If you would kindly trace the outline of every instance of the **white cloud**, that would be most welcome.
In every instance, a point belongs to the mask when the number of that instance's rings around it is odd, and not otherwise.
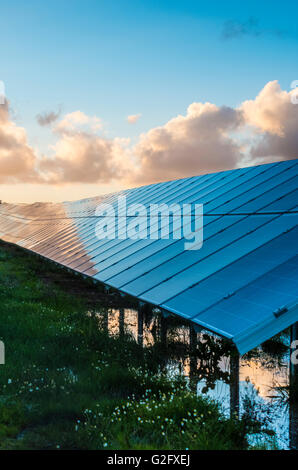
[[[134,124],[141,118],[142,114],[134,114],[136,115],[131,115],[127,116],[127,120],[130,124]]]
[[[28,143],[25,129],[16,125],[10,118],[8,103],[5,100],[5,104],[0,105],[0,183],[15,183],[20,181],[27,182],[40,181],[40,177],[36,168],[37,162],[37,158],[35,153]]]
[[[67,114],[58,121],[51,131],[56,138],[56,144],[52,147],[53,155],[40,158],[28,142],[26,130],[13,122],[7,104],[0,106],[0,183],[46,183],[50,184],[75,183],[97,184],[118,182],[122,185],[147,183],[233,168],[249,164],[286,159],[297,158],[298,138],[298,106],[292,103],[291,97],[295,90],[289,92],[281,90],[277,80],[266,84],[255,99],[245,101],[237,108],[197,102],[191,104],[184,115],[178,115],[163,125],[140,135],[134,146],[128,138],[107,138],[103,133],[103,122],[99,117],[87,115],[80,110]]]
[[[264,161],[288,159],[298,158],[298,105],[293,104],[291,97],[295,93],[295,89],[289,92],[283,91],[277,81],[271,81],[263,88],[257,97],[253,100],[246,101],[242,104],[242,108],[246,122],[255,129],[259,136],[252,145],[251,154],[251,158],[260,161]]]
[[[145,182],[181,177],[198,174],[203,172],[220,170],[237,166],[242,157],[242,152],[239,144],[230,134],[242,125],[242,115],[241,111],[226,107],[219,107],[210,103],[193,103],[188,108],[185,116],[180,115],[170,121],[163,126],[152,129],[145,134],[141,135],[140,139],[134,150],[139,162],[138,178]]]
[[[86,130],[90,131],[95,132],[102,129],[103,125],[102,120],[96,116],[89,116],[79,110],[65,115],[63,119],[57,124],[54,130],[58,133],[64,134],[68,133],[72,133]]]
[[[109,140],[93,134],[81,133],[66,133],[61,137],[53,148],[56,155],[52,158],[45,158],[40,161],[39,168],[42,173],[44,180],[49,183],[72,183],[76,182],[87,183],[107,183],[116,179],[123,180],[129,169],[125,150],[121,144],[115,140]]]

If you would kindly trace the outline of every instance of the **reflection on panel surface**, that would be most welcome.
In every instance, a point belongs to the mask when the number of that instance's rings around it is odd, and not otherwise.
[[[298,214],[298,159],[266,165],[198,176],[170,182],[160,183],[79,201],[61,203],[9,204],[3,202],[0,206],[0,238],[20,246],[147,302],[195,322],[221,335],[233,339],[240,351],[245,352],[298,320],[298,261]],[[117,216],[117,202],[119,196],[125,196],[127,204],[178,204],[204,204],[204,241],[201,250],[185,251],[184,239],[173,239],[171,226],[169,239],[160,239],[160,225],[157,220],[153,221],[151,228],[157,239],[128,239],[115,238],[98,239],[96,235],[96,225],[99,219],[95,211],[100,203],[111,204],[115,210],[117,222],[125,215],[120,212]],[[279,307],[291,306],[285,315],[278,317],[274,314]]]

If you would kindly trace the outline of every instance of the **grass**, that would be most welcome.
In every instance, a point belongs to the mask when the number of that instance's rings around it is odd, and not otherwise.
[[[226,419],[222,414],[218,405],[202,396],[198,397],[189,390],[183,377],[169,378],[161,371],[158,345],[143,349],[128,335],[111,337],[94,314],[87,315],[89,291],[95,294],[91,282],[76,279],[82,286],[82,292],[75,293],[68,287],[73,285],[74,276],[17,248],[0,243],[0,338],[6,345],[6,363],[0,367],[0,449],[221,449],[244,449],[248,447],[247,436],[252,428],[250,422]],[[95,311],[104,312],[103,301],[93,305]],[[102,291],[98,289],[98,299],[102,298]]]

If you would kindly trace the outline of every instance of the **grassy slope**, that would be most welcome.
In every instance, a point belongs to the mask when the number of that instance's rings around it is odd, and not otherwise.
[[[62,287],[73,279],[65,272],[60,286],[44,281],[50,271],[54,277],[62,274],[60,270],[18,249],[0,244],[0,337],[6,344],[6,364],[0,367],[0,449],[99,449],[103,448],[126,449],[226,449],[246,447],[247,424],[224,419],[216,404],[196,396],[189,391],[182,380],[171,382],[159,372],[159,345],[143,350],[130,338],[109,337],[103,329],[98,328],[98,320],[87,316],[86,296],[72,295],[64,292]]]

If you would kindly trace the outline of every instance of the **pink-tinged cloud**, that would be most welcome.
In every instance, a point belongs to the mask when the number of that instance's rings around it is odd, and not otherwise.
[[[125,152],[122,146],[117,141],[109,140],[97,136],[85,133],[80,133],[71,135],[65,134],[57,143],[54,148],[55,154],[55,158],[45,158],[40,161],[39,168],[42,173],[44,181],[51,184],[64,183],[73,183],[77,182],[86,183],[108,183],[114,180],[123,179],[127,173],[127,168],[124,164]]]
[[[294,92],[282,91],[277,81],[268,83],[255,99],[243,102],[238,108],[234,108],[207,103],[192,103],[184,115],[179,115],[170,120],[162,126],[154,128],[141,135],[135,145],[131,145],[129,139],[107,138],[104,134],[102,120],[96,116],[88,116],[81,111],[66,114],[50,129],[57,140],[52,149],[53,155],[39,157],[34,149],[28,143],[25,129],[16,125],[11,119],[7,104],[0,106],[0,183],[42,182],[50,184],[77,183],[118,183],[133,185],[153,182],[233,168],[245,165],[284,159],[297,158],[298,138],[298,105],[293,104],[291,97]]]
[[[295,90],[288,92],[281,90],[280,86],[276,80],[268,83],[254,100],[244,101],[242,108],[246,122],[254,128],[260,137],[252,144],[251,153],[251,159],[262,162],[286,159],[284,160],[298,158],[298,106],[291,97],[295,94]]]
[[[72,134],[81,132],[86,131],[95,133],[102,129],[103,125],[102,120],[95,116],[89,116],[81,111],[74,111],[76,112],[69,113],[64,116],[55,127],[54,131],[61,134]]]
[[[131,115],[127,116],[126,120],[131,124],[134,124],[141,118],[142,114],[133,114],[135,115]]]
[[[128,166],[125,162],[126,156],[125,143],[120,139],[108,139],[98,134],[103,125],[101,119],[95,116],[91,117],[80,111],[76,111],[68,114],[55,126],[54,132],[59,138],[56,144],[53,148],[55,157],[51,158],[44,157],[40,162],[39,167],[45,181],[51,184],[60,183],[108,183],[114,180],[119,180],[123,179],[129,170]]]
[[[0,106],[0,183],[34,182],[40,182],[41,178],[36,168],[37,164],[37,158],[35,153],[28,143],[25,129],[16,125],[10,119],[8,103],[6,102]]]
[[[242,157],[242,149],[235,139],[231,137],[231,133],[243,126],[242,117],[242,112],[228,107],[218,107],[210,103],[193,103],[188,108],[185,116],[177,116],[163,126],[152,129],[145,134],[141,135],[139,141],[133,150],[139,161],[139,170],[136,176],[143,182],[147,182],[193,175],[203,172],[220,170],[237,166]]]

